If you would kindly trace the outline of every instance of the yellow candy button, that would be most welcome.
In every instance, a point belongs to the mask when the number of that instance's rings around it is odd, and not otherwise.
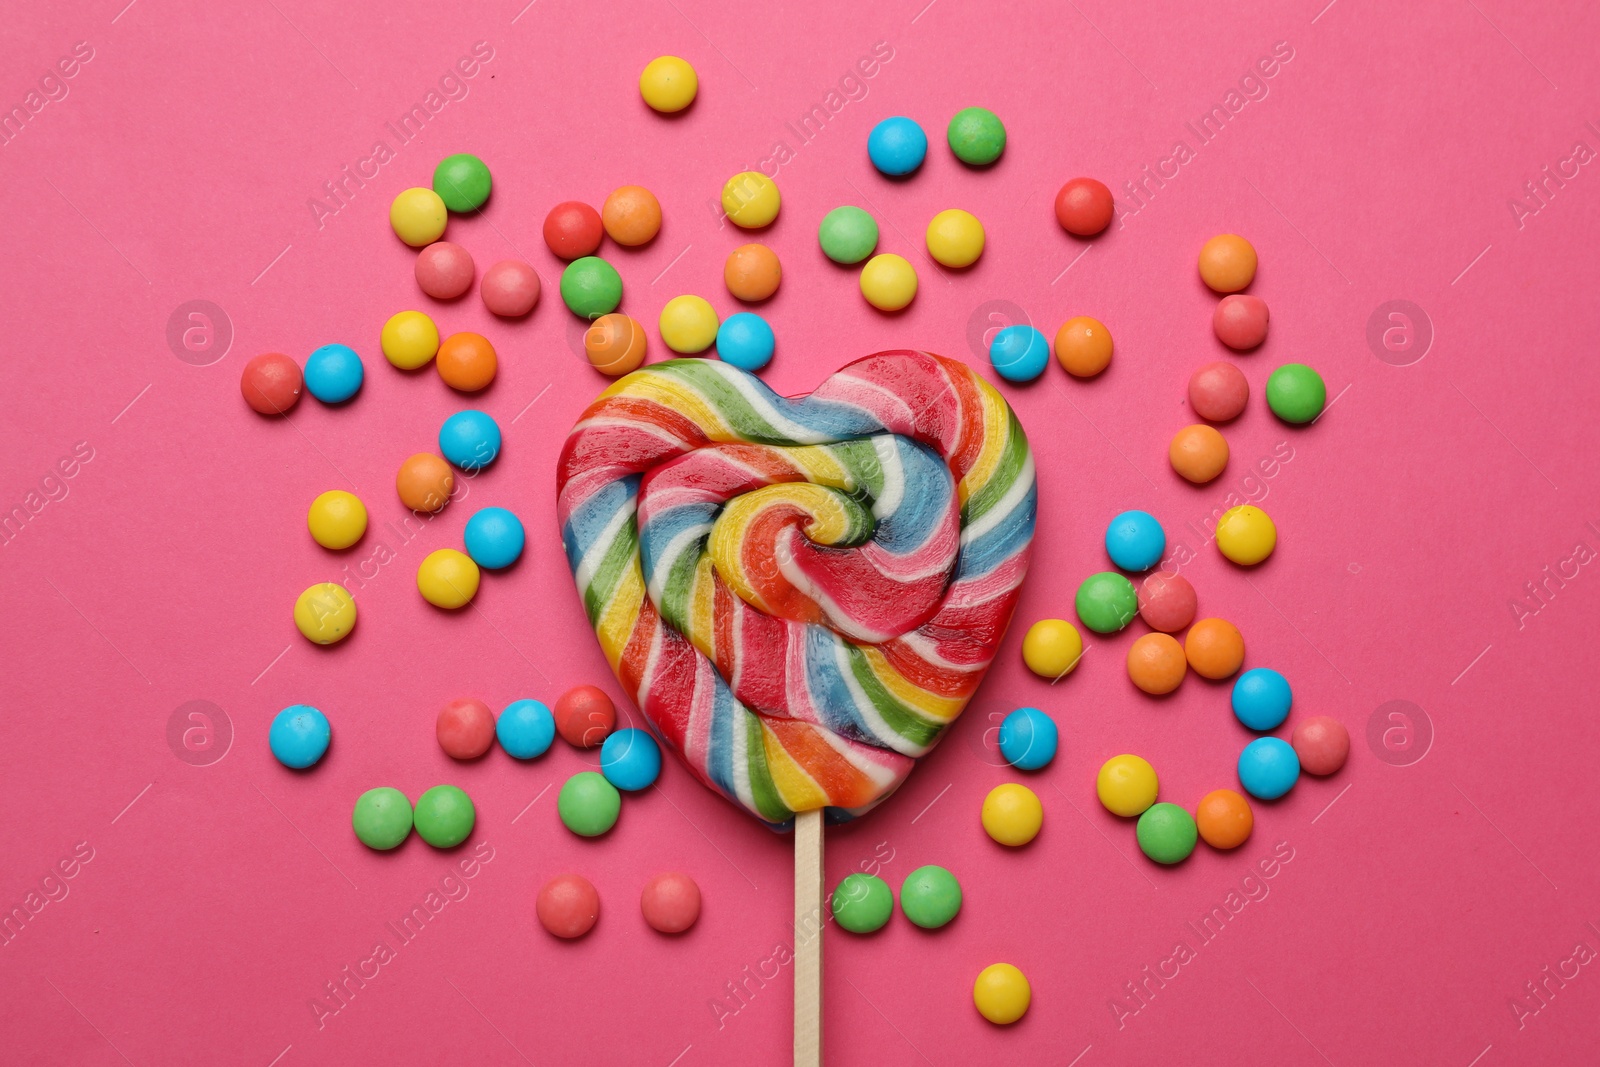
[[[1158,792],[1158,779],[1153,767],[1143,758],[1129,754],[1122,754],[1109,759],[1099,771],[1097,779],[1097,793],[1102,804],[1114,814],[1125,817],[1133,817],[1141,814],[1155,802]]]
[[[293,612],[295,625],[306,638],[320,645],[333,644],[348,636],[356,621],[357,612],[353,596],[343,587],[334,583],[321,583],[308,588],[297,599]]]
[[[1022,649],[1025,664],[1037,675],[1054,680],[1073,671],[1083,653],[1083,643],[1079,631],[1068,621],[1057,619],[1045,619],[1033,624],[1024,638]]]
[[[424,599],[436,606],[448,609],[460,608],[470,602],[478,590],[481,573],[477,564],[468,555],[453,549],[439,549],[427,556],[420,564],[417,575],[417,586]]]
[[[758,172],[751,171],[737,174],[728,180],[721,193],[722,206],[729,219],[741,228],[758,229],[771,224],[779,212],[781,198],[775,181]]]
[[[381,332],[380,345],[385,356],[395,367],[406,370],[413,370],[424,366],[433,359],[440,345],[440,338],[436,325],[427,315],[419,311],[408,310],[397,313],[387,320]]]
[[[997,963],[984,968],[977,977],[973,990],[973,1001],[980,1014],[990,1022],[1000,1025],[1007,1025],[1015,1022],[1025,1014],[1031,1002],[1031,987],[1019,968],[1007,963]]]
[[[669,55],[655,58],[646,66],[640,76],[639,85],[641,96],[652,109],[662,113],[672,113],[685,109],[696,98],[698,86],[697,73],[688,62],[678,57]]]
[[[368,514],[362,502],[354,495],[344,491],[335,490],[323,493],[314,500],[308,512],[308,528],[314,540],[323,547],[337,550],[347,548],[359,541],[364,534],[368,524]]]
[[[981,820],[985,830],[993,840],[1004,845],[1015,847],[1030,843],[1038,833],[1042,824],[1042,805],[1036,794],[1025,786],[1015,783],[1005,783],[994,788],[987,796],[982,807]]]
[[[867,262],[860,275],[860,288],[863,295],[872,306],[885,311],[897,311],[907,306],[916,295],[918,284],[916,272],[910,263],[901,256],[887,253],[875,256]]]
[[[947,267],[962,268],[969,266],[979,258],[985,246],[985,233],[982,225],[976,217],[964,210],[950,209],[938,213],[929,223],[926,233],[927,249],[934,260]]]
[[[1264,511],[1251,505],[1239,505],[1225,512],[1216,526],[1216,541],[1219,549],[1226,558],[1235,563],[1248,566],[1260,563],[1273,553],[1277,538],[1275,524]]]
[[[422,247],[437,241],[444,234],[448,217],[447,209],[441,197],[431,189],[417,187],[404,190],[393,200],[390,211],[390,219],[393,230],[405,243],[413,247]]]
[[[659,329],[664,343],[674,352],[692,354],[704,351],[715,342],[719,325],[718,316],[709,302],[699,296],[683,295],[670,299],[659,315]]]

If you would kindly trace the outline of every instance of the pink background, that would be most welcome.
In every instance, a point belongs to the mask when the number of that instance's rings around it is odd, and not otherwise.
[[[9,13],[0,104],[18,104],[80,40],[94,53],[0,152],[7,363],[0,505],[39,509],[0,549],[0,638],[6,669],[0,905],[47,902],[0,949],[0,1027],[10,1062],[87,1064],[625,1063],[655,1066],[783,1062],[790,1037],[790,977],[750,978],[790,935],[790,847],[670,766],[603,840],[578,840],[557,823],[553,790],[595,758],[559,743],[540,761],[451,764],[431,737],[435,709],[454,696],[552,698],[580,681],[618,692],[584,622],[553,529],[552,467],[562,436],[603,381],[580,361],[539,226],[552,203],[640,182],[661,197],[667,223],[649,248],[605,251],[626,279],[625,310],[651,326],[666,299],[690,291],[731,313],[720,265],[744,236],[708,207],[726,177],[785,148],[782,217],[766,235],[787,275],[766,314],[780,338],[766,381],[802,393],[843,362],[882,347],[924,347],[986,366],[981,332],[1025,314],[1049,333],[1073,313],[1105,320],[1118,352],[1103,378],[1004,386],[1036,448],[1042,505],[1034,570],[998,665],[963,720],[897,797],[864,822],[828,833],[828,883],[874,861],[893,885],[925,862],[957,872],[967,903],[952,927],[927,934],[898,917],[876,938],[827,933],[825,1047],[831,1063],[1591,1063],[1600,1027],[1600,975],[1581,963],[1600,949],[1593,695],[1600,511],[1594,446],[1600,169],[1560,162],[1600,143],[1599,15],[1506,3],[1038,4],[1001,11],[967,0],[759,5],[666,0],[614,14],[577,2],[202,5],[112,0]],[[1133,691],[1120,661],[1140,626],[1094,642],[1078,672],[1052,687],[1023,670],[1018,646],[1029,621],[1069,614],[1077,582],[1104,566],[1103,524],[1129,506],[1160,516],[1208,613],[1239,624],[1250,655],[1293,680],[1295,715],[1335,714],[1354,738],[1348,768],[1259,807],[1252,841],[1160,870],[1093,797],[1094,770],[1122,750],[1149,757],[1175,803],[1227,785],[1246,734],[1227,711],[1227,690],[1192,677],[1163,702]],[[384,318],[413,305],[495,341],[503,369],[480,401],[506,431],[504,457],[421,534],[402,541],[392,474],[462,402],[429,373],[397,374],[376,348]],[[1255,291],[1275,313],[1267,346],[1238,359],[1254,389],[1225,476],[1202,489],[1178,481],[1164,460],[1194,366],[1221,355],[1193,258],[1221,230],[1247,234],[1262,255]],[[473,298],[433,307],[385,222],[389,199],[462,149],[485,157],[497,183],[487,212],[449,225],[482,266],[520,253],[544,276],[545,299],[526,323],[493,322]],[[1004,779],[985,730],[1017,705],[1042,706],[1062,725],[1061,755],[1031,782],[1046,804],[1045,831],[1028,849],[1002,851],[978,827],[981,797]],[[415,565],[489,503],[514,508],[531,531],[528,556],[457,615],[431,610],[414,591]],[[469,790],[481,816],[466,850],[368,852],[348,830],[354,797],[381,783],[416,794],[444,780]],[[306,399],[287,422],[256,417],[237,393],[245,359],[339,340],[362,351],[369,379],[357,401],[335,410]],[[816,248],[816,221],[843,202],[867,207],[923,280],[908,312],[881,316]],[[371,557],[382,543],[395,559],[352,585],[362,616],[352,639],[324,651],[295,634],[289,610],[298,591]],[[1282,531],[1277,554],[1250,573],[1221,561],[1203,531],[1230,496],[1260,500]],[[546,878],[570,869],[595,881],[604,913],[588,939],[559,944],[536,925],[532,898]],[[331,753],[311,774],[283,770],[266,750],[271,716],[293,702],[318,704],[335,723]],[[699,927],[675,941],[646,929],[635,901],[648,875],[676,867],[696,877],[707,900]],[[1260,399],[1270,368],[1295,359],[1317,365],[1337,403],[1310,429],[1280,425]],[[1075,243],[1050,218],[1055,189],[1080,172],[1107,180],[1125,214],[1098,242]],[[867,165],[866,132],[888,114],[915,116],[934,144],[915,179],[891,185]],[[926,219],[952,205],[980,215],[990,244],[973,270],[942,273],[920,251]],[[331,555],[306,536],[305,505],[330,487],[358,491],[375,522],[359,547]],[[973,103],[1002,115],[1011,141],[992,170],[964,169],[942,144],[948,117]],[[1029,974],[1035,1003],[1016,1027],[992,1028],[970,1008],[973,976],[1002,959]],[[702,93],[688,114],[663,120],[639,102],[637,71],[662,52],[696,64]],[[494,55],[409,145],[384,130],[480,40]],[[233,738],[220,762],[185,762],[167,736],[174,710],[195,699],[220,706]],[[1280,42],[1294,54],[1210,144],[1186,130]],[[168,316],[196,298],[220,305],[234,336],[182,360],[167,345]],[[878,43],[891,54],[810,144],[788,129]],[[1367,343],[1368,316],[1397,298],[1419,305],[1432,345],[1392,355]],[[306,201],[382,138],[395,156],[319,226]],[[487,857],[412,944],[387,930],[476,849]],[[321,1024],[310,1003],[384,939],[394,957]],[[1122,188],[1183,138],[1195,155],[1141,207]],[[1520,223],[1506,203],[1546,165],[1578,172]],[[1208,943],[1187,927],[1244,885],[1257,895]],[[1142,1002],[1127,992],[1182,939],[1194,956]],[[1367,723],[1391,699],[1421,709],[1371,745]],[[1243,881],[1274,850],[1293,857],[1267,881]],[[74,878],[44,881],[78,847]]]

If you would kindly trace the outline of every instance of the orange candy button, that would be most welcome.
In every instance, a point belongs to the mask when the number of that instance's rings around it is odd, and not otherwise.
[[[1220,849],[1231,849],[1239,846],[1250,837],[1253,827],[1253,813],[1248,801],[1237,792],[1227,789],[1218,789],[1206,795],[1196,808],[1196,822],[1200,837],[1213,847]]]
[[[1206,618],[1194,623],[1185,638],[1184,649],[1189,664],[1200,676],[1213,680],[1226,679],[1236,673],[1243,664],[1245,648],[1241,634],[1230,622],[1216,618]]]
[[[622,313],[610,313],[597,318],[584,333],[584,343],[586,356],[595,369],[606,375],[615,377],[629,373],[642,364],[646,351],[646,335],[642,325],[632,318]]]
[[[440,511],[448,502],[454,489],[454,476],[450,465],[439,456],[429,453],[418,453],[405,460],[399,469],[396,480],[397,492],[403,504],[414,511],[428,513]]]
[[[1257,255],[1252,245],[1242,237],[1234,234],[1220,234],[1207,241],[1200,252],[1198,264],[1200,275],[1205,284],[1218,293],[1233,293],[1245,289],[1253,281],[1257,267]]]
[[[1181,429],[1173,438],[1169,446],[1169,459],[1173,469],[1182,477],[1193,484],[1202,484],[1212,481],[1226,468],[1229,456],[1229,449],[1226,440],[1218,430],[1208,425],[1196,424]]]
[[[658,200],[649,190],[639,186],[621,186],[612,192],[603,204],[601,216],[605,231],[617,244],[631,247],[645,244],[655,238],[662,226],[662,211]]]
[[[750,243],[735,249],[726,260],[724,272],[726,286],[731,294],[742,301],[755,302],[765,300],[774,294],[779,286],[782,274],[779,259],[771,249],[759,243]]]
[[[1104,324],[1089,316],[1079,316],[1066,320],[1054,339],[1054,350],[1058,360],[1066,371],[1076,377],[1092,377],[1104,371],[1112,358],[1113,344],[1111,336]]]
[[[1146,693],[1159,696],[1172,692],[1182,683],[1187,667],[1185,652],[1176,639],[1165,633],[1148,633],[1136,640],[1129,649],[1126,660],[1128,675],[1135,685]]]
[[[441,343],[435,361],[440,376],[452,388],[465,392],[475,392],[486,388],[494,379],[497,368],[497,357],[494,349],[488,340],[478,333],[463,332],[449,336]]]

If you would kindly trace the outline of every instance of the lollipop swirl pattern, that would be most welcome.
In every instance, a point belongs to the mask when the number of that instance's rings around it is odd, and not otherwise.
[[[1035,466],[1022,427],[1000,394],[960,362],[917,351],[877,353],[846,366],[806,398],[785,399],[748,373],[716,360],[686,359],[653,364],[617,381],[584,412],[567,439],[557,466],[558,513],[569,567],[615,677],[702,782],[770,824],[782,825],[797,811],[827,808],[834,819],[862,814],[891,794],[964,708],[996,654],[1028,566],[1036,512]]]

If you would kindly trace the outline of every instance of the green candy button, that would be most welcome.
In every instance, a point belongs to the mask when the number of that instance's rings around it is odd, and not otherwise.
[[[866,873],[856,873],[848,876],[838,885],[831,898],[831,910],[840,927],[854,933],[871,933],[881,928],[889,921],[894,905],[893,892],[883,879]]]
[[[1279,419],[1292,424],[1305,424],[1317,418],[1323,411],[1326,399],[1326,389],[1324,381],[1314,369],[1304,364],[1290,363],[1279,367],[1269,377],[1266,388],[1266,397],[1270,409]]]
[[[450,848],[460,843],[469,836],[475,824],[475,807],[465,792],[452,785],[440,785],[427,790],[416,802],[414,815],[415,827],[420,837],[430,845],[437,848]]]
[[[592,837],[604,834],[614,826],[619,816],[621,800],[619,791],[599,773],[585,770],[574,775],[562,786],[557,803],[560,819],[570,831],[581,836]]]
[[[1175,864],[1187,858],[1196,847],[1197,831],[1195,820],[1188,811],[1177,805],[1163,802],[1152,805],[1138,819],[1136,833],[1140,848],[1149,859],[1164,864]]]
[[[979,107],[969,107],[960,111],[952,118],[947,131],[948,142],[953,152],[962,162],[975,166],[983,166],[994,162],[1003,152],[1006,141],[1006,133],[1002,122],[992,111]]]
[[[962,891],[955,877],[945,868],[929,864],[910,873],[902,885],[900,895],[901,908],[909,919],[918,926],[929,929],[939,928],[951,921],[959,911],[962,903]]]
[[[825,255],[834,262],[847,265],[857,263],[867,258],[875,250],[879,237],[878,226],[870,214],[856,206],[841,206],[827,213],[819,226],[819,242]]]
[[[1131,582],[1125,577],[1114,572],[1102,572],[1090,576],[1080,586],[1075,597],[1075,607],[1080,620],[1092,631],[1104,634],[1119,631],[1129,623],[1138,610],[1137,592]]]
[[[618,273],[609,263],[599,257],[587,256],[573,261],[563,271],[560,283],[561,296],[568,309],[580,317],[591,320],[614,311],[622,298],[622,282]]]
[[[439,163],[433,175],[433,189],[441,198],[449,210],[457,212],[473,211],[481,207],[489,197],[492,184],[490,172],[482,160],[471,154],[462,153],[449,156]]]
[[[399,790],[388,787],[378,787],[363,793],[354,806],[352,820],[354,832],[362,843],[376,850],[387,850],[399,846],[409,835],[413,826],[413,811],[409,799]]]

